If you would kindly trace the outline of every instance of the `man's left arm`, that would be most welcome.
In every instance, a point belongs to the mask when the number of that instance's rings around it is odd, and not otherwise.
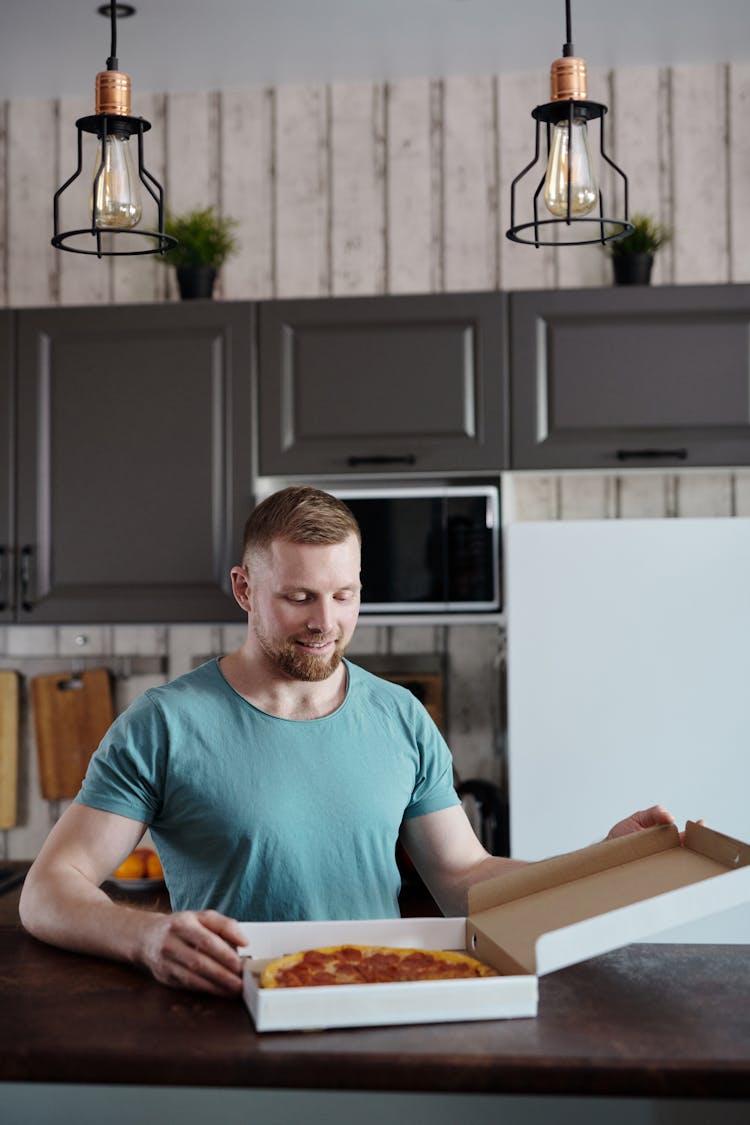
[[[479,881],[503,874],[524,865],[527,861],[490,855],[480,843],[462,806],[455,806],[405,820],[400,834],[403,846],[444,915],[464,915],[467,911],[468,887]],[[607,835],[608,839],[664,824],[674,823],[672,815],[659,804],[633,814],[614,825]]]

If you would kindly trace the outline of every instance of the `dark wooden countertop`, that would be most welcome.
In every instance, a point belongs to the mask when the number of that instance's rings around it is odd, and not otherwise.
[[[82,1082],[204,1086],[677,1097],[750,1098],[750,947],[637,944],[541,978],[538,1018],[454,1024],[257,1035],[242,1000],[223,1000],[167,989],[132,967],[49,948],[21,931],[13,915],[13,891],[0,900],[0,1080],[12,1081]]]

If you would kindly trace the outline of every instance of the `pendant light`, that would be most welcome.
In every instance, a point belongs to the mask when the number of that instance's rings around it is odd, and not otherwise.
[[[588,100],[586,62],[575,55],[572,42],[570,0],[566,0],[566,41],[563,47],[563,57],[553,61],[551,68],[551,102],[535,107],[531,115],[536,120],[535,157],[512,181],[510,227],[505,236],[513,241],[538,247],[545,245],[581,245],[591,243],[605,244],[623,237],[634,229],[628,218],[628,182],[624,172],[607,156],[604,143],[604,117],[607,112],[606,105]],[[597,184],[589,145],[588,122],[599,121],[599,150],[603,159],[623,181],[624,213],[622,218],[605,218],[603,195]],[[538,164],[540,156],[540,135],[542,122],[546,125],[547,167],[533,195],[533,221],[516,222],[516,189],[521,180]],[[543,217],[539,218],[541,194],[544,206]],[[549,239],[542,237],[548,233],[557,236]]]
[[[96,75],[95,90],[95,114],[76,121],[78,136],[78,156],[76,172],[55,192],[53,209],[54,233],[51,244],[58,249],[97,256],[136,255],[162,253],[176,245],[176,240],[164,233],[164,204],[162,187],[143,164],[143,135],[152,127],[146,119],[131,116],[130,76],[119,70],[117,54],[117,16],[128,17],[136,13],[130,4],[118,4],[113,1],[98,8],[98,13],[109,17],[111,25],[111,48],[106,70]],[[83,133],[96,135],[98,143],[88,200],[88,225],[60,232],[60,197],[81,176],[83,169]],[[154,231],[139,228],[144,198],[143,187],[155,202],[158,215],[158,229]],[[143,237],[145,243],[121,236]]]

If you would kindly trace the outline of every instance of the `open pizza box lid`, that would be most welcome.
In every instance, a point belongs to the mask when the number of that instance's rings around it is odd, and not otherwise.
[[[539,976],[666,930],[750,901],[750,846],[689,821],[683,847],[674,825],[654,828],[532,864],[475,885],[469,892],[469,918],[433,918],[363,921],[242,923],[245,935],[244,998],[258,1031],[475,1020],[533,1016],[537,1014]],[[502,975],[488,978],[302,988],[260,989],[258,976],[268,959],[314,947],[345,943],[464,950],[497,969]]]

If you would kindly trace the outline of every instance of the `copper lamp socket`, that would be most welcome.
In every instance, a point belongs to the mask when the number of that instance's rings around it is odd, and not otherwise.
[[[587,101],[587,68],[585,59],[570,56],[557,59],[551,65],[550,77],[551,81],[551,101],[567,100],[571,99],[579,101]]]
[[[96,115],[105,114],[123,116],[130,116],[131,108],[131,80],[128,74],[113,70],[107,70],[96,75]]]

